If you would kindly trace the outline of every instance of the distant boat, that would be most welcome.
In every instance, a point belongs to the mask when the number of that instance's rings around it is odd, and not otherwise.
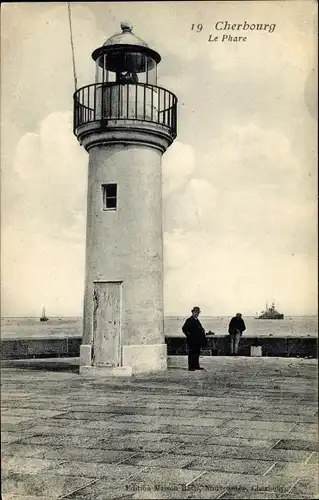
[[[253,319],[278,320],[284,319],[284,314],[280,313],[276,310],[274,302],[273,302],[271,306],[271,307],[268,308],[268,306],[266,303],[266,310],[264,311],[262,311],[261,315]]]
[[[42,316],[40,318],[40,322],[45,322],[49,320],[49,319],[50,318],[46,317],[45,312],[45,307],[43,307],[42,310]]]

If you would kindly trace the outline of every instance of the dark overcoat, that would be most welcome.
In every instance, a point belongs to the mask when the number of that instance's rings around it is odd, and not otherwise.
[[[235,335],[237,331],[238,330],[239,330],[241,334],[246,330],[246,327],[244,322],[243,319],[235,316],[235,317],[232,318],[229,324],[228,333],[231,335]]]
[[[199,320],[191,316],[185,322],[182,328],[183,333],[185,334],[186,338],[188,344],[190,348],[203,347],[206,343],[206,338],[205,331],[201,324]]]

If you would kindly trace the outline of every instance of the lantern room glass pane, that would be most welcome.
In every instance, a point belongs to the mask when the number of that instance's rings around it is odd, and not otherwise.
[[[138,52],[134,52],[116,51],[104,54],[99,57],[96,62],[97,66],[96,77],[96,83],[117,82],[122,84],[131,83],[138,83],[156,85],[156,66],[156,62],[150,57]]]
[[[147,83],[151,85],[157,85],[157,68],[155,64],[154,66],[150,67],[148,67],[147,79]]]

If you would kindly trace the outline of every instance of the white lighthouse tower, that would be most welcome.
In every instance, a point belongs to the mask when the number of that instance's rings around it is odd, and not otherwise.
[[[89,153],[85,283],[83,337],[80,353],[80,373],[96,375],[129,375],[136,372],[163,370],[167,367],[167,356],[163,328],[163,262],[161,157],[176,137],[176,121],[177,97],[169,91],[157,86],[157,66],[161,59],[160,55],[134,34],[130,22],[122,22],[122,33],[114,35],[92,54],[96,67],[96,82],[78,90],[74,93],[74,134]]]

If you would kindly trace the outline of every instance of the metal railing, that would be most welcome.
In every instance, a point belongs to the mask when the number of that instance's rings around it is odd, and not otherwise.
[[[166,89],[152,85],[146,84],[131,83],[127,84],[109,83],[96,83],[81,88],[74,93],[74,119],[73,130],[76,136],[77,127],[93,122],[100,121],[101,125],[107,128],[109,120],[118,120],[141,121],[159,124],[168,128],[175,139],[176,135],[177,117],[177,99],[175,95]]]

